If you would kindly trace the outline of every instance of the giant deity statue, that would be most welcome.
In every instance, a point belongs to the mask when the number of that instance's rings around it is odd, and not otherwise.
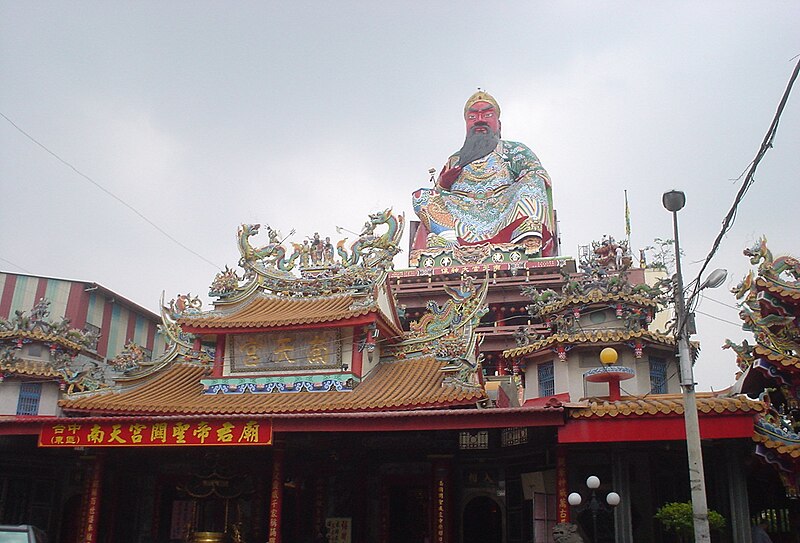
[[[476,246],[488,244],[493,247],[525,246],[528,256],[548,256],[555,253],[553,238],[554,220],[550,178],[534,153],[524,144],[501,139],[500,107],[495,99],[485,91],[479,90],[468,99],[464,108],[466,127],[466,138],[463,147],[449,158],[435,182],[434,188],[419,189],[413,195],[413,207],[425,229],[424,247],[429,249]],[[421,248],[423,240],[418,236],[415,248]]]

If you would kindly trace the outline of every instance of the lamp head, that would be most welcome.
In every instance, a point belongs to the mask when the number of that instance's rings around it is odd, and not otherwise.
[[[600,487],[600,479],[596,476],[592,475],[587,478],[586,482],[586,486],[590,489],[594,490]]]
[[[613,507],[618,506],[621,500],[620,495],[615,492],[611,492],[606,496],[606,500],[609,505]]]
[[[699,289],[700,290],[707,288],[716,288],[722,285],[722,283],[726,280],[727,276],[727,270],[723,269],[715,269],[701,285]]]
[[[618,354],[616,350],[610,347],[605,347],[600,353],[600,360],[602,364],[607,365],[614,364],[618,359]]]
[[[569,494],[567,499],[568,503],[572,506],[577,506],[581,504],[582,500],[580,494],[574,492],[570,494]]]
[[[666,192],[662,195],[662,204],[669,212],[676,212],[682,209],[685,205],[686,201],[685,195],[682,191],[674,190]]]

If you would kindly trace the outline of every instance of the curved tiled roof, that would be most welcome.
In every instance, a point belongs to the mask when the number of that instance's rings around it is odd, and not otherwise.
[[[575,333],[559,333],[553,334],[544,339],[535,342],[529,345],[503,351],[503,358],[513,358],[533,353],[541,349],[557,343],[584,343],[607,342],[618,342],[627,341],[634,338],[642,338],[666,345],[675,345],[674,337],[645,330],[633,331],[608,329],[610,330],[586,331]]]
[[[487,397],[483,389],[467,389],[443,384],[444,374],[440,370],[446,365],[432,357],[414,359],[381,364],[351,392],[244,393],[240,394],[205,394],[200,380],[209,376],[209,368],[192,364],[175,364],[147,383],[128,390],[95,394],[63,400],[59,403],[64,410],[103,413],[155,415],[184,414],[240,414],[249,415],[287,413],[339,412],[436,408],[473,404]]]
[[[50,378],[61,377],[61,374],[54,369],[51,363],[39,360],[21,359],[10,363],[6,362],[0,363],[0,370],[13,374],[30,376],[35,377],[43,377]]]
[[[23,330],[15,329],[13,330],[6,330],[0,331],[0,339],[17,338],[25,338],[50,343],[56,343],[74,351],[80,351],[84,347],[60,334],[53,333],[49,333],[39,330]]]
[[[795,357],[776,352],[757,343],[754,348],[754,353],[756,356],[765,358],[773,362],[776,362],[786,367],[792,367],[800,369],[800,358]]]
[[[800,302],[800,286],[791,286],[766,279],[762,277],[758,277],[756,280],[756,285],[769,291],[783,298],[792,300],[796,302]]]
[[[248,303],[231,310],[222,310],[194,315],[184,315],[177,321],[181,327],[214,328],[263,328],[339,321],[378,311],[377,304],[353,305],[360,300],[348,294],[308,298],[295,298],[283,296],[272,296],[264,295],[256,297]]]
[[[794,459],[800,458],[800,445],[787,443],[782,441],[774,440],[770,439],[768,436],[760,434],[756,432],[753,436],[753,441],[761,444],[770,449],[772,449],[783,455],[787,455]]]
[[[576,418],[625,417],[630,416],[684,414],[684,405],[681,395],[650,395],[645,397],[629,397],[614,401],[602,399],[590,399],[586,405],[578,407],[569,407],[569,417]],[[708,394],[697,394],[697,410],[702,413],[749,412],[762,412],[766,409],[762,402],[751,399],[745,395],[738,395],[734,397],[721,397]]]
[[[577,295],[569,295],[543,306],[540,311],[541,314],[545,314],[554,313],[568,307],[580,304],[591,304],[605,302],[614,302],[623,301],[637,305],[648,307],[658,307],[659,303],[651,298],[646,296],[636,294],[616,293],[604,293],[595,289],[587,294]]]

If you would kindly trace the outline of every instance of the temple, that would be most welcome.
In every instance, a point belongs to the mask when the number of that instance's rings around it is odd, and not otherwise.
[[[467,140],[429,187],[413,194],[418,223],[391,208],[369,212],[357,238],[349,242],[314,233],[310,243],[286,243],[274,225],[242,224],[235,235],[240,261],[209,278],[210,307],[189,293],[161,299],[158,331],[155,316],[126,301],[126,324],[115,326],[121,297],[78,281],[58,287],[75,295],[50,318],[47,279],[33,298],[21,296],[23,280],[5,273],[0,306],[0,523],[37,525],[59,543],[222,542],[438,543],[611,542],[669,541],[670,533],[654,517],[664,504],[689,501],[683,402],[670,312],[675,286],[662,266],[636,266],[627,245],[608,236],[585,247],[576,258],[559,254],[550,178],[527,146],[499,139],[499,103],[481,90],[466,103]],[[798,527],[798,389],[797,326],[800,268],[793,257],[772,257],[765,242],[745,252],[757,268],[736,290],[745,327],[754,333],[754,343],[731,344],[732,388],[697,396],[709,505],[726,519],[719,540],[747,543],[753,520],[767,520],[773,541],[793,541]],[[410,227],[409,266],[396,269],[406,226]],[[700,361],[699,344],[692,343],[692,355]]]

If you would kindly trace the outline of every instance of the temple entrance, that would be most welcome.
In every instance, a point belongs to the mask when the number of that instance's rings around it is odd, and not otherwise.
[[[464,506],[462,525],[463,543],[502,543],[502,516],[500,505],[494,500],[486,496],[480,496],[472,499]]]
[[[429,531],[430,523],[428,488],[417,486],[400,486],[389,489],[389,543],[425,543],[431,540]]]

